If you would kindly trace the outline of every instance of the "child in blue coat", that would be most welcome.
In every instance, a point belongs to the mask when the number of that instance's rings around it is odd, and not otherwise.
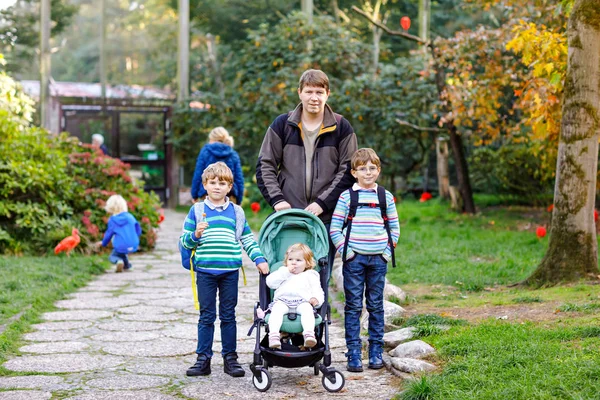
[[[102,241],[96,244],[106,247],[112,240],[113,250],[109,257],[109,261],[116,265],[116,272],[119,273],[125,270],[130,270],[132,266],[128,258],[128,254],[137,251],[139,244],[139,238],[142,232],[139,223],[132,214],[128,212],[127,204],[123,197],[119,195],[111,195],[106,203],[105,209],[111,216],[108,222],[108,226]]]

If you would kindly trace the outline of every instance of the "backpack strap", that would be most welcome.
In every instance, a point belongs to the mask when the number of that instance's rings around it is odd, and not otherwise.
[[[191,253],[190,260],[190,270],[192,290],[194,302],[194,306],[196,310],[199,310],[200,308],[197,291],[196,278],[193,262],[195,254],[196,249],[193,249]],[[204,209],[205,205],[203,201],[198,202],[194,203],[194,212],[196,224],[204,220]]]
[[[244,211],[242,207],[236,204],[232,203],[231,204],[233,205],[235,214],[236,222],[236,231],[235,235],[236,241],[240,241],[244,229],[246,220]]]
[[[353,190],[353,188],[348,189],[350,196],[350,203],[348,215],[344,224],[344,226],[346,229],[344,247],[342,255],[342,262],[346,262],[347,252],[352,224],[353,218],[355,217],[358,205],[358,191]]]
[[[385,188],[378,184],[377,192],[379,204],[380,209],[382,218],[384,223],[384,226],[388,235],[388,242],[390,247],[392,266],[394,267],[396,266],[395,259],[395,251],[391,231],[389,224],[389,220],[387,214],[387,206],[386,193]]]

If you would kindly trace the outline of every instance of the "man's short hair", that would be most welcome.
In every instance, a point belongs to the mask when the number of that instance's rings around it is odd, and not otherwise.
[[[231,186],[233,183],[233,176],[232,172],[228,166],[223,162],[217,162],[212,164],[211,164],[203,171],[202,178],[202,183],[205,184],[211,179],[216,179],[228,182]]]
[[[322,70],[309,69],[304,72],[300,78],[299,83],[299,90],[302,91],[305,86],[317,87],[321,87],[326,89],[326,91],[329,91],[329,80],[326,74]]]
[[[380,160],[378,156],[374,150],[370,148],[360,148],[352,155],[351,160],[351,167],[354,171],[359,167],[365,165],[370,161],[371,163],[375,165],[379,168],[381,168],[381,164]]]

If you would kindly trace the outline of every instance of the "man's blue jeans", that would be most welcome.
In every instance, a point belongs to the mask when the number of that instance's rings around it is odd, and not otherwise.
[[[197,272],[196,279],[198,298],[200,305],[200,313],[198,325],[198,344],[196,354],[203,354],[210,358],[213,354],[212,347],[214,336],[214,325],[216,318],[216,306],[217,290],[219,297],[219,315],[221,332],[222,354],[223,355],[236,351],[236,347],[237,333],[235,315],[235,309],[238,299],[238,286],[239,270],[217,275],[201,272]]]
[[[387,270],[387,262],[379,255],[367,255],[357,254],[354,258],[344,263],[343,270],[345,301],[345,333],[346,343],[349,350],[361,349],[360,330],[360,320],[363,304],[363,292],[365,296],[367,312],[369,312],[368,329],[370,347],[377,346],[383,347],[384,321],[383,295]]]
[[[126,253],[120,253],[113,249],[109,257],[109,261],[113,264],[115,264],[119,261],[123,261],[124,263],[124,268],[128,270],[131,266],[129,262],[128,257]]]

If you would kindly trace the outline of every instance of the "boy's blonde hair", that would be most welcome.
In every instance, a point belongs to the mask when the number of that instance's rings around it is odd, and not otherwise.
[[[312,250],[306,244],[302,243],[297,243],[290,246],[287,250],[285,255],[284,264],[287,265],[288,257],[291,252],[298,251],[302,253],[307,265],[306,270],[312,269],[316,266],[316,262]]]
[[[128,210],[127,202],[125,200],[121,195],[116,195],[116,194],[109,197],[106,203],[105,208],[106,212],[112,215],[115,215],[123,212],[127,212]]]
[[[381,168],[381,164],[380,160],[378,156],[374,150],[370,148],[360,148],[352,155],[351,160],[351,166],[352,170],[357,170],[358,167],[365,165],[370,161],[371,163],[375,165],[379,168]]]
[[[327,75],[323,71],[314,69],[309,69],[304,72],[300,78],[299,83],[299,90],[302,91],[305,86],[316,87],[321,87],[328,91],[329,91],[329,80]]]
[[[202,183],[206,184],[208,180],[217,178],[216,179],[228,182],[231,185],[233,185],[233,176],[232,172],[228,166],[223,162],[220,161],[215,163],[211,164],[203,171],[202,178]]]
[[[216,142],[220,142],[228,145],[233,148],[234,142],[233,137],[230,136],[227,130],[224,127],[220,126],[211,130],[208,136],[209,141]]]

